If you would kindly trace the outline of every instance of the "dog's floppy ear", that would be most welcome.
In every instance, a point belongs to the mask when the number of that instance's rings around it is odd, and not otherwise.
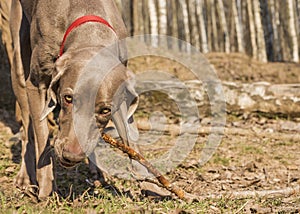
[[[58,59],[56,63],[55,70],[52,75],[52,79],[48,88],[47,92],[47,96],[45,106],[40,117],[40,120],[42,120],[46,118],[48,114],[50,114],[55,108],[57,104],[57,97],[55,92],[56,90],[55,89],[59,80],[65,72],[66,68],[66,61],[67,61],[69,57],[65,55]]]
[[[134,123],[133,119],[133,115],[138,106],[139,98],[137,93],[135,92],[134,87],[134,81],[135,80],[131,79],[127,81],[126,80],[125,87],[124,86],[122,90],[122,94],[116,94],[115,98],[119,99],[115,101],[116,107],[115,111],[113,111],[112,119],[115,125],[119,135],[125,144],[129,145],[130,142],[138,141],[137,140],[139,136],[138,131],[135,124]]]

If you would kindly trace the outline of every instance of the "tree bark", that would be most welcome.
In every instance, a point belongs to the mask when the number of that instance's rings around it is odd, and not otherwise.
[[[235,28],[236,32],[237,44],[237,48],[238,52],[243,53],[244,53],[244,49],[243,38],[241,25],[237,8],[236,0],[232,0],[232,13],[234,20]]]
[[[158,35],[158,21],[155,0],[148,0],[149,13],[150,23],[150,32],[153,36],[151,38],[151,43],[154,47],[158,47],[158,40],[156,36],[155,38],[155,35]]]
[[[217,26],[216,11],[215,4],[215,0],[210,0],[211,10],[212,29],[212,36],[213,40],[212,43],[213,45],[211,50],[214,51],[219,52],[219,46],[218,31]]]
[[[262,25],[260,10],[260,4],[259,0],[253,0],[253,4],[254,18],[255,22],[256,34],[258,49],[258,59],[263,62],[267,62],[267,58],[265,41],[264,32]]]
[[[191,42],[190,37],[189,20],[188,10],[188,6],[186,0],[179,0],[179,3],[181,6],[183,19],[184,27],[185,40],[188,44],[189,43]],[[190,52],[190,48],[191,47],[187,46],[183,48],[189,53]]]
[[[297,7],[295,8],[297,12],[298,13],[296,13],[298,18],[297,22],[298,24],[298,28],[299,32],[297,33],[300,33],[300,0],[296,0]]]
[[[250,36],[252,52],[252,55],[254,59],[258,59],[257,46],[256,40],[255,25],[253,14],[252,5],[252,0],[247,0],[247,6],[248,18],[249,24]]]
[[[144,33],[144,29],[143,16],[142,12],[143,6],[143,2],[140,0],[133,0],[133,29],[134,35],[140,35]]]
[[[289,36],[291,40],[292,60],[294,62],[299,62],[299,47],[297,38],[295,22],[294,7],[293,0],[288,0],[287,3],[288,20],[289,32]]]
[[[167,4],[166,0],[158,0],[159,17],[159,34],[166,35],[167,33]]]
[[[206,31],[204,18],[203,11],[203,0],[196,0],[196,12],[199,22],[199,29],[201,37],[201,47],[202,53],[208,53],[209,51],[208,47],[207,36]]]
[[[196,0],[189,0],[189,5],[188,3],[189,9],[189,16],[191,29],[190,38],[191,44],[197,48],[195,49],[199,50],[200,46],[199,41],[199,34],[197,26],[196,17]]]
[[[227,23],[225,13],[224,5],[222,0],[217,0],[217,6],[218,14],[222,30],[223,36],[224,50],[226,53],[230,53],[230,41],[229,36]]]
[[[143,33],[147,35],[150,34],[150,22],[149,11],[148,4],[149,6],[148,0],[142,0],[143,7],[142,8],[143,19],[144,27],[143,26],[144,31]]]
[[[280,44],[280,40],[278,27],[280,24],[279,14],[278,10],[276,10],[275,0],[269,0],[269,5],[271,13],[271,17],[272,21],[271,20],[273,35],[273,43],[272,41],[274,59],[276,61],[282,61],[282,57]]]

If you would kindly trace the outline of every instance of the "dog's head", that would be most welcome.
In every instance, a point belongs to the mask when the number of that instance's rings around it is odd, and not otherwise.
[[[94,73],[88,73],[87,69],[91,59],[95,56],[96,52],[92,50],[80,50],[66,53],[56,61],[56,71],[53,76],[47,94],[47,99],[45,108],[42,115],[42,120],[58,105],[60,106],[59,121],[59,131],[54,144],[55,152],[63,166],[70,167],[83,160],[86,156],[84,149],[78,135],[78,125],[74,128],[74,112],[84,112],[92,102],[94,113],[89,116],[93,118],[84,117],[87,121],[82,124],[82,130],[88,130],[92,132],[96,130],[102,132],[111,119],[124,143],[130,142],[130,136],[137,136],[137,131],[133,123],[132,116],[138,105],[138,96],[134,89],[134,83],[133,74],[120,62],[116,63],[110,68],[106,68],[102,62],[96,61],[93,67],[99,69],[99,75],[101,75],[100,83],[97,78],[90,77],[86,78],[85,84],[78,88],[78,82],[85,78],[85,77]],[[109,56],[100,57],[100,60],[109,60]],[[95,97],[91,99],[91,91],[95,90]],[[84,140],[89,141],[88,138],[92,138],[92,134]],[[84,142],[85,146],[90,142]],[[90,123],[90,121],[95,121],[95,123]],[[80,133],[84,135],[90,133]],[[97,123],[97,127],[93,125]]]

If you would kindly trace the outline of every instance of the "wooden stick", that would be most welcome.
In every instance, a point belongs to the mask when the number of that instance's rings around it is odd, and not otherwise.
[[[146,167],[149,172],[153,174],[160,183],[168,190],[176,195],[182,200],[185,196],[185,192],[181,188],[177,187],[170,183],[168,179],[161,174],[157,169],[140,154],[128,146],[123,143],[117,141],[107,134],[103,133],[102,136],[103,140],[113,146],[119,149],[125,153],[132,159],[137,161],[145,167]]]
[[[249,198],[262,197],[268,198],[275,197],[288,197],[292,195],[300,194],[300,186],[298,185],[294,187],[289,187],[284,189],[274,190],[249,191],[237,191],[227,192],[219,194],[214,194],[203,196],[199,196],[192,194],[187,193],[180,188],[175,186],[169,182],[167,178],[166,178],[150,163],[140,154],[128,146],[122,143],[117,141],[108,135],[103,133],[102,136],[104,140],[111,145],[119,149],[128,155],[132,159],[137,161],[145,167],[146,167],[149,172],[153,174],[156,178],[162,185],[164,187],[168,190],[176,195],[181,199],[184,199],[190,201],[195,201],[193,200],[199,201],[209,199],[218,199],[222,198],[237,199]]]

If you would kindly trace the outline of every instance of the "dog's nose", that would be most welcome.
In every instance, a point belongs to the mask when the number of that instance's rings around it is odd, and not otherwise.
[[[75,154],[68,151],[63,151],[62,155],[63,161],[64,162],[71,165],[73,164],[74,165],[80,162],[85,159],[85,155],[84,153],[80,154]]]

